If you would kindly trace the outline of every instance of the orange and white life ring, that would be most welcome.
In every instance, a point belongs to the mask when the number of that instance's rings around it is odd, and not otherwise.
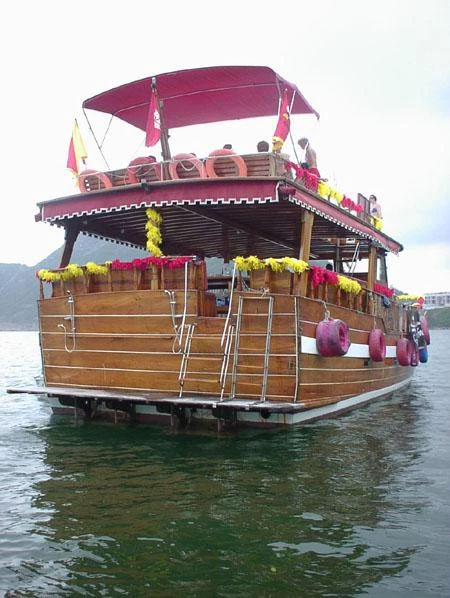
[[[194,155],[190,153],[181,153],[173,156],[173,161],[169,163],[169,172],[172,179],[175,180],[179,179],[178,166],[188,172],[195,170],[197,171],[197,176],[200,178],[205,178],[206,174],[205,167],[202,161],[200,160]],[[182,178],[188,178],[186,177],[180,177]]]
[[[403,337],[397,340],[396,350],[397,360],[400,366],[410,366],[412,359],[412,353],[414,348],[412,340]]]
[[[237,170],[237,174],[232,176],[247,177],[247,167],[242,157],[238,155],[232,150],[224,148],[222,149],[215,150],[210,153],[208,158],[206,161],[206,173],[209,178],[218,178],[221,176],[216,173],[215,167],[215,163],[217,159],[226,158],[230,159],[235,165]]]
[[[371,359],[376,362],[380,362],[384,361],[386,354],[386,342],[384,333],[381,329],[375,328],[370,331],[369,337],[369,354]]]
[[[346,323],[339,319],[324,319],[317,325],[316,334],[316,346],[319,354],[325,357],[341,356],[347,353],[351,343],[349,337],[349,329]]]
[[[162,165],[156,161],[156,159],[151,156],[147,157],[138,157],[130,161],[127,169],[128,179],[130,184],[135,184],[143,181],[156,180],[162,180]]]
[[[112,188],[112,183],[108,176],[103,172],[91,169],[87,169],[79,174],[78,178],[79,186],[81,192],[88,192],[95,191],[108,188]]]

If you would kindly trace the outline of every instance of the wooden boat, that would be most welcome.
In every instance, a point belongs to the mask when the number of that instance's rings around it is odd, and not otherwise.
[[[181,426],[202,423],[217,425],[290,426],[341,413],[388,395],[407,384],[425,352],[429,334],[419,308],[410,298],[396,298],[387,283],[386,252],[400,253],[403,246],[374,225],[364,196],[353,202],[307,170],[287,161],[283,154],[270,152],[239,155],[227,150],[214,151],[203,159],[191,154],[170,155],[168,131],[177,127],[261,116],[277,116],[283,90],[288,90],[292,114],[317,114],[297,88],[266,67],[212,67],[165,74],[126,84],[85,100],[83,108],[107,113],[145,131],[152,87],[157,93],[161,124],[162,161],[143,156],[122,169],[103,172],[87,170],[79,176],[81,193],[39,203],[38,220],[64,228],[66,240],[59,270],[40,272],[39,320],[44,386],[8,390],[48,395],[54,413],[76,412],[91,417],[125,417],[137,422],[163,422]],[[114,261],[114,247],[111,243],[111,263],[78,265],[70,264],[73,246],[80,233],[154,251],[152,256],[128,262]],[[230,269],[218,277],[207,270],[210,257],[222,257]],[[219,143],[211,139],[213,151]]]

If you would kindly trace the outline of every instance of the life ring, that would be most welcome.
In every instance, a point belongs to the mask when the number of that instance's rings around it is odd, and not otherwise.
[[[112,188],[112,183],[108,176],[104,172],[96,171],[98,170],[87,169],[79,174],[78,180],[79,186],[81,192],[88,192],[95,191],[108,188]]]
[[[370,331],[369,337],[369,353],[371,360],[377,362],[381,362],[385,360],[386,354],[386,342],[384,333],[381,329],[375,328]]]
[[[206,174],[205,167],[201,160],[198,159],[194,154],[188,153],[181,153],[174,156],[173,161],[169,163],[169,172],[172,179],[176,180],[180,178],[177,169],[180,164],[185,171],[189,172],[194,170],[196,170],[199,178],[205,178]]]
[[[238,155],[232,150],[226,149],[225,148],[221,149],[215,150],[210,153],[208,158],[206,161],[206,173],[209,178],[218,178],[221,176],[215,172],[215,162],[217,158],[229,158],[235,165],[237,169],[237,175],[232,175],[235,176],[243,177],[247,176],[247,167],[242,157]]]
[[[162,165],[158,163],[154,157],[150,156],[148,157],[138,157],[130,161],[127,169],[128,179],[130,184],[136,184],[142,181],[155,180],[162,180]]]
[[[327,319],[322,321],[317,325],[316,334],[316,346],[319,354],[325,357],[341,356],[346,354],[350,346],[349,331],[347,324],[339,319]]]
[[[427,346],[426,346],[419,348],[419,359],[420,363],[427,363],[428,359],[428,351]]]
[[[422,316],[420,319],[420,323],[423,334],[427,345],[429,345],[431,340],[430,335],[428,323],[426,318]]]
[[[397,340],[396,350],[397,360],[400,366],[411,366],[412,353],[413,349],[413,344],[411,340],[404,337]]]

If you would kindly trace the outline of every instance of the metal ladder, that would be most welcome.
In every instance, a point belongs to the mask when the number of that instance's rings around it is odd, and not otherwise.
[[[184,385],[191,348],[192,338],[196,327],[196,323],[186,325],[186,334],[184,346],[182,354],[182,358],[180,368],[179,376],[178,378],[180,386],[179,397],[180,398],[182,397]]]
[[[261,395],[261,402],[266,401],[266,395],[268,375],[268,371],[270,352],[270,345],[272,328],[273,310],[274,299],[273,296],[240,296],[239,299],[236,322],[235,341],[233,361],[230,399],[234,399],[236,394],[237,374],[239,355],[240,336],[242,323],[242,318],[244,306],[244,301],[268,301],[266,340],[263,364]]]

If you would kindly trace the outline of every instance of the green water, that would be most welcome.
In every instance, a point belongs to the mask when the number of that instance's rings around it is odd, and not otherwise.
[[[45,403],[35,398],[4,395],[2,406],[6,421],[0,439],[2,493],[0,523],[0,588],[6,596],[222,596],[232,597],[263,596],[449,596],[450,584],[447,564],[450,511],[448,469],[450,442],[447,430],[449,384],[444,361],[436,354],[434,384],[429,384],[430,363],[422,367],[410,388],[390,400],[340,418],[285,432],[242,431],[232,435],[181,433],[162,428],[75,422],[70,418],[51,418]],[[450,346],[450,333],[441,336]]]

